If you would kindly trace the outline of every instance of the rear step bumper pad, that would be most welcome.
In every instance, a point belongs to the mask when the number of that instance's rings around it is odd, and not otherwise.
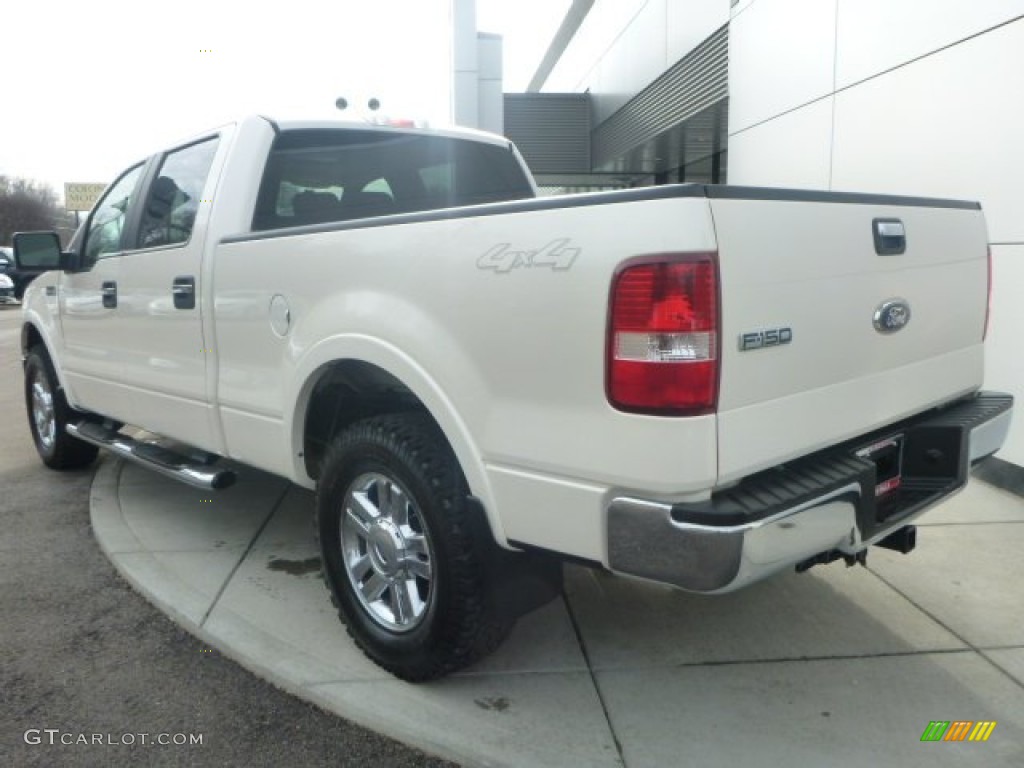
[[[701,503],[671,504],[632,497],[614,497],[607,506],[608,566],[614,571],[665,583],[696,592],[726,592],[757,581],[777,571],[831,550],[853,555],[916,519],[927,509],[964,487],[971,467],[999,450],[1009,430],[1013,407],[1013,396],[997,393],[980,393],[943,409],[928,412],[841,445],[759,473]],[[857,455],[859,450],[897,434],[903,438],[902,483],[898,489],[876,500],[876,463]]]

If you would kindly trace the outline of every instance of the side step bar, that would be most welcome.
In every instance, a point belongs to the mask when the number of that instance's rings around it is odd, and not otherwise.
[[[109,451],[119,457],[134,462],[166,476],[203,490],[222,490],[234,484],[237,475],[231,470],[214,468],[204,461],[191,458],[155,444],[139,442],[101,424],[86,421],[75,424],[66,424],[66,430],[69,435]]]

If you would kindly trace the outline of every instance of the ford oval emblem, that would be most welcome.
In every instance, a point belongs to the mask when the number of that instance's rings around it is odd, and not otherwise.
[[[900,331],[909,323],[911,316],[911,310],[908,302],[902,299],[891,299],[879,305],[875,311],[873,319],[874,328],[881,334],[890,334]]]

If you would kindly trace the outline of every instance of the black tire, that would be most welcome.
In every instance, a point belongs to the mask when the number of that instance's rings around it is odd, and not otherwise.
[[[66,424],[80,420],[84,415],[73,410],[68,404],[45,347],[38,345],[30,350],[24,366],[25,398],[30,429],[37,452],[45,465],[58,470],[82,468],[92,463],[98,454],[98,448],[68,435],[66,431]],[[49,398],[48,406],[43,404]]]
[[[469,502],[466,481],[445,438],[431,420],[422,414],[406,413],[369,418],[356,423],[336,437],[326,453],[316,496],[316,524],[327,586],[351,637],[370,659],[399,678],[414,682],[434,679],[471,664],[494,650],[510,631],[516,617],[499,607],[495,599],[493,563],[498,550],[485,519]],[[411,568],[394,568],[397,562],[407,563],[417,559],[416,576]],[[363,508],[363,522],[342,509]]]

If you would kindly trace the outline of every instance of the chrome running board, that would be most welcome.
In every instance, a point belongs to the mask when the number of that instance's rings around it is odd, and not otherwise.
[[[234,484],[237,475],[231,470],[213,467],[208,460],[191,458],[156,444],[138,441],[99,423],[85,421],[66,425],[66,432],[75,438],[109,451],[120,458],[136,463],[171,478],[203,490],[222,490]]]

